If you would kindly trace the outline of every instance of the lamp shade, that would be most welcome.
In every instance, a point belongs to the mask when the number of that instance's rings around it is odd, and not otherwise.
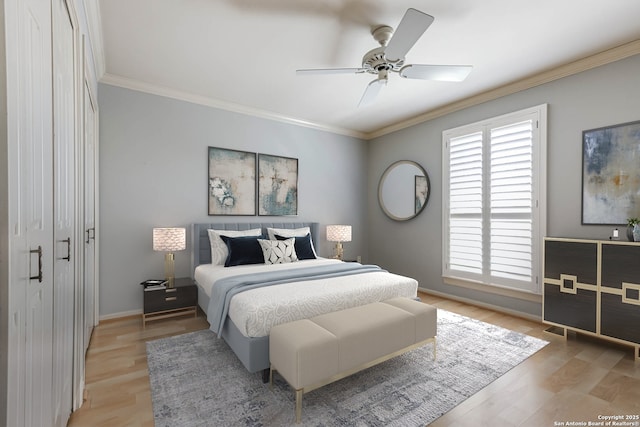
[[[327,240],[333,242],[350,242],[352,239],[352,227],[349,225],[327,225]]]
[[[186,228],[153,228],[153,251],[166,251],[170,252],[174,251],[178,251],[186,249]]]

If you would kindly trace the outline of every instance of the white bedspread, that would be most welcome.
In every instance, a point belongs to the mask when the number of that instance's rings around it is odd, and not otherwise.
[[[295,282],[254,289],[237,294],[232,298],[229,308],[229,317],[246,337],[259,337],[268,335],[272,326],[356,306],[400,296],[414,298],[417,294],[418,283],[415,279],[386,272],[374,272],[327,279]],[[211,297],[211,288],[216,280],[233,275],[255,273],[277,269],[300,268],[316,265],[341,262],[333,259],[320,258],[315,260],[306,260],[292,263],[267,265],[259,264],[228,267],[206,264],[198,266],[195,271],[195,280],[208,296]]]

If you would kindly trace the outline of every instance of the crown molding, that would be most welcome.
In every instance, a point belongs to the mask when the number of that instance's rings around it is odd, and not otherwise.
[[[100,83],[124,88],[156,95],[192,103],[247,115],[305,127],[328,132],[357,138],[361,139],[365,139],[365,133],[347,129],[334,127],[303,120],[267,111],[198,95],[155,85],[140,81],[106,73],[100,78]]]
[[[408,120],[366,134],[364,139],[369,140],[412,126],[467,108],[547,83],[597,67],[640,54],[640,39],[633,41],[558,67],[507,84],[455,102],[446,105],[427,112]]]

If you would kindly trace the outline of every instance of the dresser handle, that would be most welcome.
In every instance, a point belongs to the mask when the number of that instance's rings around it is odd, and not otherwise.
[[[165,291],[166,293],[177,292],[177,289],[175,288],[169,288],[165,289]]]
[[[173,301],[177,300],[177,297],[167,297],[166,296],[165,301]]]

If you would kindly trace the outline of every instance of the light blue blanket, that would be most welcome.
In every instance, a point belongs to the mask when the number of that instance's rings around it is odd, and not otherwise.
[[[358,263],[346,262],[341,263],[300,268],[291,270],[281,270],[241,275],[219,279],[213,285],[207,312],[207,319],[210,324],[210,329],[220,337],[226,319],[231,298],[236,294],[251,289],[303,280],[313,280],[373,272],[386,272],[376,265],[363,265]]]

